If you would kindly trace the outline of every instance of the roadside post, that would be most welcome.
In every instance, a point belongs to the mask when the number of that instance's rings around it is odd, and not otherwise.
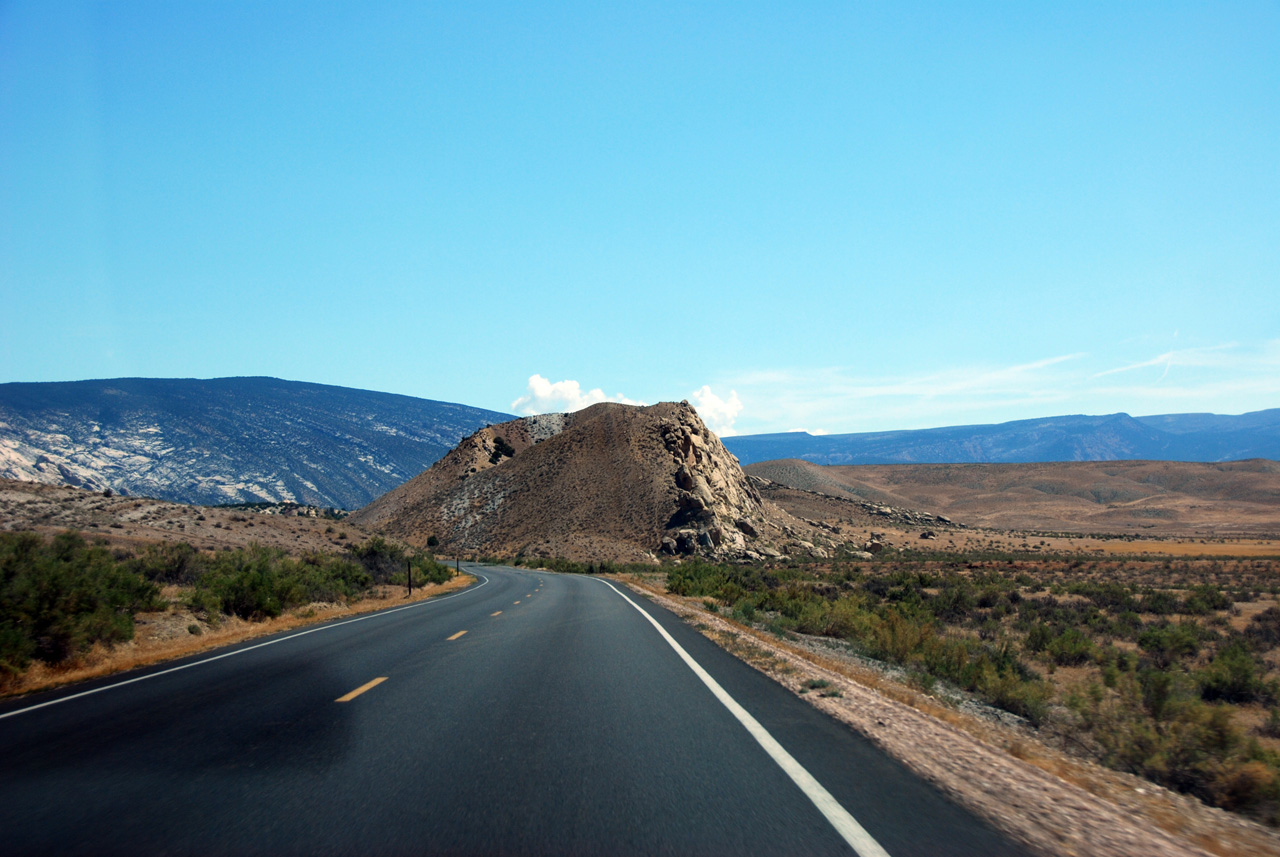
[[[407,557],[406,558],[407,585],[408,589],[406,597],[411,599],[413,586],[412,579],[412,571],[411,558]]]

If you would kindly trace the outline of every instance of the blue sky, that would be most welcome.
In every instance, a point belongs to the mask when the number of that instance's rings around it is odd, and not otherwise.
[[[508,411],[561,410],[604,398],[648,403],[689,397],[721,432],[888,430],[1082,413],[1242,412],[1280,406],[1280,6],[1276,3],[764,3],[524,4],[136,2],[0,2],[0,381],[264,375],[401,393]]]

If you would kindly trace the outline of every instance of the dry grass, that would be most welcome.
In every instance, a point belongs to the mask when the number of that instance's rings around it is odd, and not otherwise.
[[[368,597],[351,604],[310,604],[274,619],[251,622],[234,617],[224,617],[215,627],[203,622],[177,606],[177,591],[167,587],[165,595],[175,600],[170,609],[159,613],[141,614],[137,617],[138,630],[133,641],[113,647],[98,645],[77,659],[54,667],[36,661],[11,685],[0,690],[0,696],[7,697],[25,694],[173,660],[216,648],[343,617],[366,613],[436,597],[469,586],[475,582],[474,577],[464,574],[445,583],[415,589],[411,600],[400,587],[379,587]],[[192,625],[200,627],[200,634],[189,633],[186,629]],[[161,633],[147,633],[158,626]],[[171,633],[174,628],[180,629],[179,635]]]

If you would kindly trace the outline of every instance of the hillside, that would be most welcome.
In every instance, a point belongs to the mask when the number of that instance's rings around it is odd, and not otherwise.
[[[479,430],[424,473],[350,516],[353,523],[420,545],[435,535],[443,548],[497,554],[620,560],[648,560],[661,553],[757,558],[800,550],[823,555],[837,543],[762,499],[733,458],[687,403],[666,403],[645,407],[605,403],[574,413],[525,418]]]
[[[467,406],[332,386],[255,377],[212,379],[122,379],[57,383],[13,383],[0,385],[0,477],[152,497],[183,503],[288,502],[343,508],[357,508],[424,470],[471,430],[510,416]]]
[[[1209,535],[1273,535],[1280,532],[1280,463],[1263,459],[1221,463],[1146,461],[826,466],[795,459],[749,464],[746,473],[799,489],[886,505],[928,510],[974,526],[1014,530]]]
[[[1233,416],[1206,414],[1183,414],[1137,417],[1121,414],[1098,416],[1061,416],[988,425],[962,426],[919,430],[813,436],[803,432],[727,437],[725,446],[745,464],[792,458],[823,464],[972,463],[1137,460],[1184,461],[1229,461],[1256,458],[1280,459],[1280,408]]]

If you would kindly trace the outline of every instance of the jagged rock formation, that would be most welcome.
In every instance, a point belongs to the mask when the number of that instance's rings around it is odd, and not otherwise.
[[[762,499],[737,462],[687,402],[638,407],[604,402],[576,413],[531,417],[484,428],[467,438],[426,472],[352,515],[351,521],[420,545],[434,535],[444,548],[499,554],[623,560],[654,558],[659,554],[757,558],[797,550],[817,551],[820,556],[836,547],[829,538]]]

